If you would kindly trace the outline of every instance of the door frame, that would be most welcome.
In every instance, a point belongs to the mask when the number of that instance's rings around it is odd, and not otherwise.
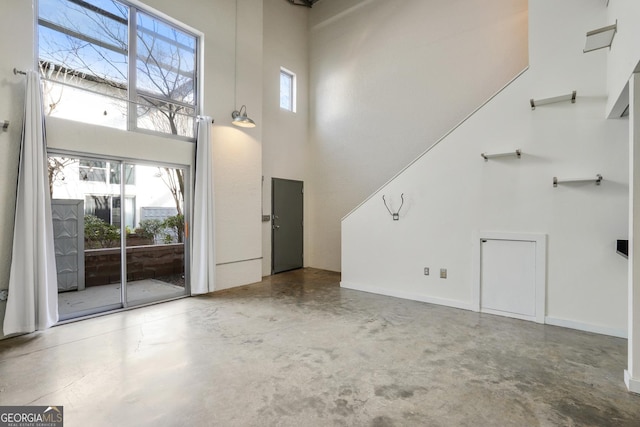
[[[72,157],[81,160],[105,161],[117,163],[121,165],[129,164],[153,167],[166,167],[184,170],[184,177],[185,183],[183,212],[185,220],[184,253],[184,261],[185,291],[183,295],[168,298],[161,300],[150,299],[146,300],[138,300],[132,303],[127,299],[127,255],[126,238],[121,238],[119,247],[120,253],[120,270],[121,278],[120,295],[121,301],[116,304],[111,304],[76,312],[72,315],[61,317],[58,324],[76,321],[76,320],[100,316],[107,313],[112,313],[178,299],[185,298],[191,296],[191,249],[190,232],[193,197],[192,192],[192,166],[188,164],[172,163],[147,159],[125,157],[54,148],[47,148],[46,153],[47,157],[52,156]],[[120,197],[125,198],[126,194],[125,188],[126,184],[124,177],[125,167],[120,167]],[[126,225],[124,219],[125,207],[121,204],[120,236],[126,236]]]
[[[472,302],[473,310],[477,312],[484,312],[481,308],[482,264],[482,240],[500,240],[533,242],[536,244],[535,255],[535,305],[536,309],[535,322],[544,324],[546,317],[546,283],[547,269],[546,265],[547,243],[547,234],[480,231],[474,234],[473,240],[472,291],[473,289]],[[523,317],[524,320],[534,320],[528,317]]]
[[[274,236],[275,206],[275,193],[274,188],[276,180],[294,182],[302,184],[302,241],[301,268],[304,268],[304,181],[295,179],[271,177],[271,211],[270,220],[271,256],[271,265],[270,267],[271,275],[277,274],[275,271],[275,240]]]

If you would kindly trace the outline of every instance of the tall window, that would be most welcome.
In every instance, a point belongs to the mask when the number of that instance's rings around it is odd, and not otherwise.
[[[296,111],[296,104],[295,100],[296,96],[296,75],[290,71],[283,68],[281,68],[280,73],[280,107],[283,109],[294,112]]]
[[[199,38],[190,32],[123,1],[113,0],[39,0],[39,61],[40,71],[45,81],[45,103],[49,115],[124,129],[155,132],[193,139],[195,134],[195,117],[198,113],[197,77]]]

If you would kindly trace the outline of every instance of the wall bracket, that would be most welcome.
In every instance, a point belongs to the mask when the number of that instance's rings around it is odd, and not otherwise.
[[[603,179],[602,175],[598,174],[597,174],[595,179],[593,178],[584,178],[564,179],[560,179],[556,177],[553,177],[553,187],[557,187],[559,185],[557,184],[568,183],[585,183],[592,182],[596,184],[594,185],[600,185]]]
[[[401,195],[401,201],[402,199],[401,205],[397,212],[392,212],[387,204],[384,194],[382,197],[384,203],[389,213],[392,217],[394,221],[398,221],[399,219],[399,214],[403,206],[404,202],[403,193]]]
[[[516,157],[520,159],[522,153],[520,149],[516,149],[514,152],[498,153],[495,154],[481,153],[481,157],[486,161],[493,158],[508,157]]]

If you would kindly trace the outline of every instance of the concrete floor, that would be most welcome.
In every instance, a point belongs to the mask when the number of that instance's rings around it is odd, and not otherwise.
[[[65,426],[313,426],[336,425],[361,426],[640,426],[640,396],[628,393],[623,382],[623,370],[626,366],[626,340],[483,314],[340,289],[338,274],[309,269],[276,275],[254,285],[202,297],[184,299],[61,326],[42,332],[0,342],[0,405],[64,405]]]

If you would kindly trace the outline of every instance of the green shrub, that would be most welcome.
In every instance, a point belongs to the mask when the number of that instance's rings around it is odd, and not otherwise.
[[[152,239],[156,242],[159,235],[165,227],[163,221],[156,219],[147,219],[140,221],[139,227],[142,231],[142,236],[145,238]]]
[[[107,223],[101,219],[93,215],[84,215],[84,234],[87,249],[108,248],[119,246],[120,236],[120,230],[115,226]]]
[[[178,240],[178,243],[182,243],[184,239],[184,215],[178,213],[177,215],[166,218],[163,223],[164,227],[174,230]]]

